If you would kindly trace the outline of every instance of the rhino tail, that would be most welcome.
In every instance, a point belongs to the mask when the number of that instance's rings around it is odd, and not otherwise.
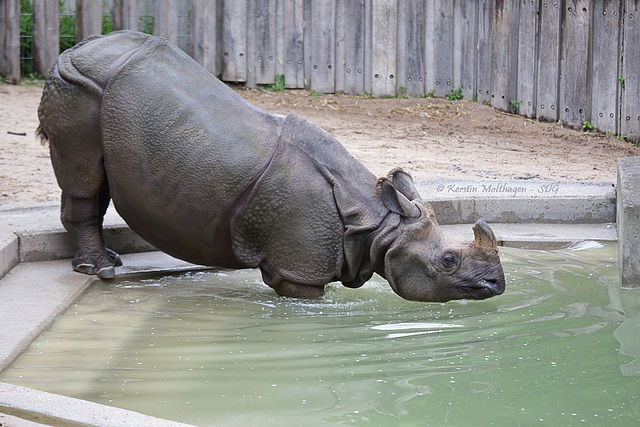
[[[49,142],[49,138],[42,126],[42,124],[39,124],[35,132],[35,136],[40,142],[42,146],[46,146]]]

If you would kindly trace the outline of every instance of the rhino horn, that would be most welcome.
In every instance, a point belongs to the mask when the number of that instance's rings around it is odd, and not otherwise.
[[[497,249],[497,241],[495,236],[491,228],[482,220],[478,220],[473,227],[474,234],[475,238],[474,243],[478,246],[487,249]]]

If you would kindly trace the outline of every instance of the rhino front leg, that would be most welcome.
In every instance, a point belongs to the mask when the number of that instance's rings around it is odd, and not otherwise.
[[[287,297],[305,299],[318,299],[322,297],[324,293],[324,285],[316,286],[300,284],[284,280],[274,284],[269,284],[269,286],[275,290],[278,295]]]

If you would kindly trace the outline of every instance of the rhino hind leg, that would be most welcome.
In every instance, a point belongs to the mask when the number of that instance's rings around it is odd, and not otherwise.
[[[99,103],[95,92],[75,83],[83,79],[76,76],[73,83],[59,74],[57,64],[47,79],[39,111],[41,137],[48,140],[53,168],[59,185],[62,190],[61,213],[61,221],[79,248],[72,263],[74,270],[87,274],[94,274],[103,279],[109,279],[115,276],[115,266],[121,264],[119,255],[105,247],[103,236],[103,218],[110,201],[110,194],[108,186],[101,145]]]
[[[324,293],[324,285],[314,286],[316,285],[305,285],[283,280],[275,284],[269,284],[270,287],[275,290],[278,295],[286,297],[305,299],[318,299],[322,297]]]
[[[61,213],[62,223],[78,244],[78,250],[72,262],[73,269],[84,274],[95,275],[102,279],[110,279],[115,277],[115,266],[122,265],[119,255],[104,245],[102,222],[105,210],[100,205],[96,210],[96,200],[91,198],[75,198],[63,192],[63,200]]]

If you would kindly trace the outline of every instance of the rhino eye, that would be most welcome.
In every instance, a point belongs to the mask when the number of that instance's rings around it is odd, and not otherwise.
[[[446,270],[450,270],[453,268],[458,264],[458,260],[456,254],[452,253],[446,253],[443,257],[441,263],[442,261],[442,265]]]

